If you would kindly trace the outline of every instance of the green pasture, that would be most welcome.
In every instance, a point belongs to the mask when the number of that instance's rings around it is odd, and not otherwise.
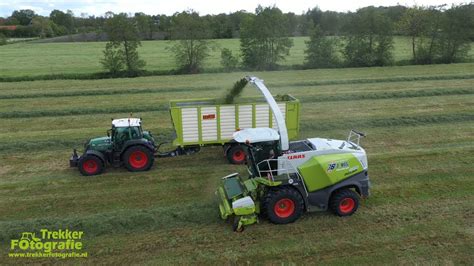
[[[202,97],[219,97],[247,72],[97,80],[62,80],[0,83],[0,222],[0,262],[23,264],[27,263],[150,264],[372,264],[474,264],[474,183],[472,166],[474,159],[474,63],[461,64],[372,68],[266,72],[250,73],[264,79],[273,94],[290,93],[302,101],[300,137],[345,138],[351,128],[366,132],[368,137],[361,142],[369,155],[369,173],[372,183],[371,197],[363,202],[355,216],[341,218],[329,213],[309,213],[290,225],[273,225],[264,220],[240,233],[233,233],[230,225],[220,220],[213,193],[221,177],[234,172],[245,173],[245,166],[228,165],[220,147],[206,147],[195,155],[157,160],[149,172],[131,173],[121,168],[108,168],[102,176],[82,177],[76,169],[67,166],[73,148],[80,148],[83,142],[90,137],[105,135],[112,118],[126,117],[131,113],[144,119],[144,127],[151,130],[160,141],[172,140],[173,131],[167,108],[169,100]],[[22,43],[0,48],[0,53],[20,54],[20,46],[37,61],[17,67],[19,75],[46,74],[50,71],[92,72],[101,70],[96,58],[100,55],[103,43],[30,44]],[[37,231],[42,228],[80,230],[85,232],[84,246],[89,255],[88,259],[7,259],[10,238],[18,238],[22,231]],[[142,50],[150,69],[173,66],[171,58],[163,57],[164,42],[144,42]],[[302,60],[303,39],[298,38],[288,64],[297,64]],[[219,43],[238,49],[237,40],[226,40]],[[409,58],[409,51],[396,50],[399,58]],[[255,94],[253,87],[246,87],[245,95]],[[219,59],[216,52],[211,65],[217,67]],[[9,66],[7,75],[16,75]]]
[[[0,77],[36,76],[37,75],[91,73],[104,71],[99,61],[103,56],[102,52],[105,47],[105,42],[58,43],[47,43],[21,42],[0,47]],[[166,48],[172,46],[172,41],[143,41],[139,51],[140,56],[147,62],[145,70],[171,70],[176,68],[175,62],[172,53]],[[214,40],[212,45],[214,49],[205,63],[205,71],[214,71],[221,68],[220,61],[220,49],[227,48],[232,50],[234,54],[239,54],[239,39],[221,39],[219,40]],[[293,37],[294,45],[291,49],[290,54],[281,65],[289,67],[303,64],[306,37]],[[411,57],[410,43],[408,38],[402,37],[396,37],[394,47],[395,47],[394,58],[397,61],[409,60]],[[470,55],[474,54],[472,50]]]

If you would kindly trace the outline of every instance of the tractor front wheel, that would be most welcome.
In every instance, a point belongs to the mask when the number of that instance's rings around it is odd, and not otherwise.
[[[92,155],[85,155],[79,160],[78,167],[82,175],[86,176],[90,176],[97,175],[102,173],[104,169],[104,165],[101,159],[96,156]]]
[[[238,145],[233,145],[235,146],[231,146],[227,151],[227,158],[230,164],[244,164],[246,161],[246,153],[242,147]]]
[[[127,169],[132,172],[142,171],[146,171],[150,169],[153,164],[154,160],[153,154],[150,150],[145,147],[141,146],[132,146],[125,151],[122,158]]]
[[[268,191],[264,199],[263,204],[262,210],[264,215],[273,223],[278,224],[284,224],[291,223],[297,220],[302,214],[304,210],[304,202],[302,197],[300,193],[293,188],[289,187],[283,187],[281,188],[273,188]]]
[[[359,203],[359,198],[358,194],[354,191],[346,188],[347,189],[342,189],[335,192],[331,198],[330,207],[335,214],[342,217],[345,216],[349,216],[353,214],[358,209]]]

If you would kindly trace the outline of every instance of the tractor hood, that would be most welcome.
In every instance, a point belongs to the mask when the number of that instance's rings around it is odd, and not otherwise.
[[[110,137],[97,137],[99,138],[94,138],[89,140],[89,141],[86,145],[86,149],[99,150],[105,150],[109,148],[112,145]]]
[[[249,128],[239,131],[235,132],[233,135],[233,139],[237,142],[242,143],[246,143],[247,141],[250,143],[254,143],[271,141],[275,141],[280,139],[280,136],[276,130],[269,128]]]

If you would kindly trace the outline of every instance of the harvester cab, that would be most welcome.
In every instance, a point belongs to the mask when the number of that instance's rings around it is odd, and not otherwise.
[[[222,185],[217,189],[216,194],[220,199],[219,208],[222,219],[233,219],[233,230],[238,231],[243,230],[244,226],[258,222],[258,215],[268,218],[272,223],[283,224],[294,222],[306,211],[324,211],[330,209],[340,216],[350,216],[358,209],[360,197],[367,197],[369,193],[369,183],[367,158],[365,150],[360,146],[360,138],[365,137],[363,133],[351,130],[347,140],[337,140],[322,138],[311,138],[299,141],[289,142],[284,119],[275,101],[262,81],[255,77],[248,77],[249,82],[253,84],[261,91],[273,112],[278,127],[278,131],[268,128],[246,129],[234,133],[234,141],[238,142],[247,153],[247,165],[250,177],[243,177],[238,174],[233,174],[222,178]]]

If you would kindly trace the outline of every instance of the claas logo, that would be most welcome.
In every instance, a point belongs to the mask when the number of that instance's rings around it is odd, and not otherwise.
[[[202,116],[202,120],[211,120],[216,119],[216,114],[206,114]]]
[[[296,155],[289,155],[288,158],[290,160],[297,159],[301,159],[305,158],[305,154],[300,154]]]

